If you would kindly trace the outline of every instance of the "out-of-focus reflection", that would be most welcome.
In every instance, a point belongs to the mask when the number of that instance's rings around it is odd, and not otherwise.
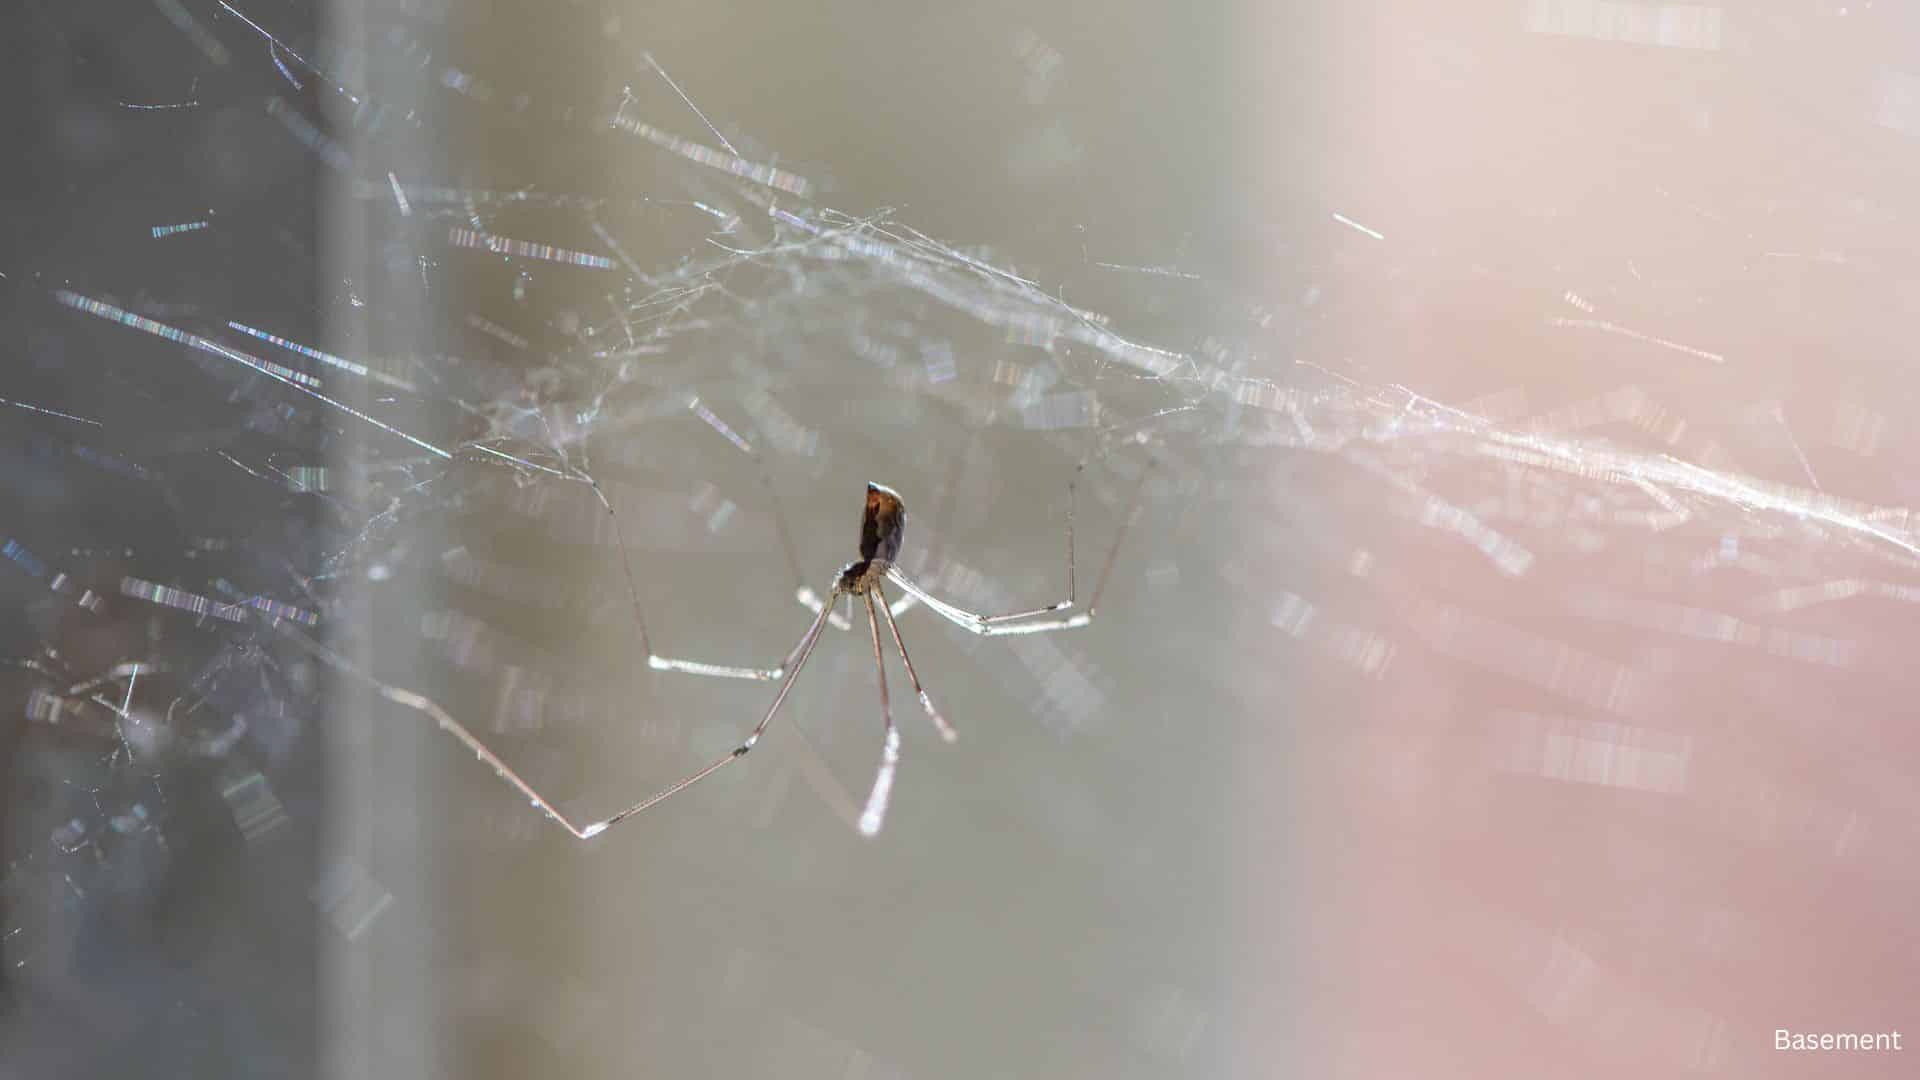
[[[1905,470],[1916,449],[1872,403],[1902,393],[1897,326],[1912,302],[1914,205],[1897,180],[1917,152],[1897,118],[1898,38],[1914,30],[1909,15],[1875,4],[1767,9],[1545,1],[1442,10],[1397,3],[1363,4],[1330,17],[1313,77],[1339,121],[1307,168],[1318,196],[1380,234],[1326,240],[1339,273],[1314,285],[1334,308],[1316,336],[1316,356],[1351,358],[1343,371],[1456,406],[1499,436],[1471,462],[1433,457],[1381,502],[1348,498],[1314,530],[1317,552],[1276,606],[1276,647],[1314,666],[1273,746],[1310,763],[1285,795],[1250,775],[1305,854],[1293,872],[1251,871],[1248,928],[1284,902],[1309,936],[1304,988],[1249,973],[1253,1013],[1308,1003],[1292,1042],[1262,1044],[1267,1056],[1327,1076],[1906,1075],[1900,1052],[1776,1050],[1776,1031],[1892,1032],[1917,989],[1904,913],[1920,893],[1920,873],[1900,853],[1913,829],[1913,735],[1901,721],[1915,686],[1901,652],[1916,563]],[[1366,676],[1327,661],[1326,624],[1356,611],[1388,639],[1388,660]],[[1284,136],[1251,155],[1267,176],[1302,167]],[[1263,29],[1250,60],[1295,32],[1291,23],[1250,15]],[[1266,280],[1290,283],[1299,269],[1270,260]],[[1265,92],[1282,109],[1295,89],[1289,78]]]

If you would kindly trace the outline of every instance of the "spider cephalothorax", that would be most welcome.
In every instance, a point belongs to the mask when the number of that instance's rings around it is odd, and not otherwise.
[[[896,492],[882,485],[868,483],[860,544],[861,559],[848,564],[841,573],[836,587],[841,591],[855,595],[864,595],[886,574],[901,548],[906,521],[904,503]]]

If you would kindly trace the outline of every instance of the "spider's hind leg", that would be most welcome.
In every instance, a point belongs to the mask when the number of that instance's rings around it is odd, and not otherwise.
[[[970,632],[985,636],[1038,633],[1082,627],[1091,623],[1117,560],[1118,553],[1138,514],[1149,474],[1158,460],[1148,462],[1141,474],[1089,600],[1082,611],[1060,618],[1038,618],[1065,611],[1076,605],[1076,561],[1073,522],[1075,494],[1082,465],[1077,467],[1074,481],[1070,483],[1067,527],[1068,571],[1067,598],[1047,606],[1002,614],[976,613],[937,598],[910,578],[896,565],[889,568],[887,578],[938,615]]]
[[[878,621],[872,595],[864,596],[868,614],[878,681],[884,731],[882,758],[865,808],[859,822],[860,832],[869,837],[876,835],[882,827],[899,755],[899,735],[891,714]]]
[[[589,485],[610,518],[635,625],[650,669],[712,677],[768,681],[781,680],[801,648],[797,645],[776,667],[768,668],[722,664],[665,656],[655,651],[641,604],[630,553],[625,540],[623,525],[609,498],[599,484],[589,479]],[[817,615],[827,612],[825,618],[838,627],[850,629],[850,621],[830,611],[836,596],[823,601],[802,583],[794,593],[799,602]],[[798,567],[780,508],[775,501],[774,511],[780,537],[790,566],[798,579]],[[771,483],[763,469],[762,477],[771,490]]]
[[[918,698],[930,720],[943,740],[949,743],[957,741],[957,733],[937,710],[917,674],[895,620],[893,612],[879,583],[875,582],[872,589],[879,598],[879,611],[884,617]]]

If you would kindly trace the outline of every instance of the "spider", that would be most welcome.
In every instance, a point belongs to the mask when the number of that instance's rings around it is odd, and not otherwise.
[[[824,601],[803,588],[798,598],[816,613],[809,627],[777,667],[771,669],[729,666],[653,654],[643,619],[638,625],[650,668],[691,674],[781,682],[776,695],[763,716],[739,744],[713,762],[604,820],[581,825],[566,816],[438,704],[417,693],[376,683],[379,692],[390,701],[428,714],[547,816],[577,839],[586,840],[682,791],[747,754],[755,747],[778,713],[842,597],[865,604],[878,680],[883,732],[881,759],[858,826],[863,836],[875,836],[882,827],[899,758],[900,738],[891,711],[880,625],[883,619],[922,708],[939,736],[951,744],[958,735],[935,706],[911,660],[894,616],[918,601],[943,618],[972,633],[986,636],[1039,633],[1084,627],[1092,621],[1122,542],[1138,511],[1151,463],[1142,473],[1085,610],[1063,616],[1076,605],[1073,512],[1080,465],[1067,492],[1067,598],[1042,607],[1001,614],[977,614],[938,598],[907,576],[896,563],[905,535],[906,507],[898,492],[876,483],[867,484],[858,558],[839,570]],[[896,584],[907,596],[897,606],[889,604],[882,582]]]

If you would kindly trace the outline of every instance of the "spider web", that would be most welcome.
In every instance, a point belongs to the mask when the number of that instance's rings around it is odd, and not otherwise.
[[[622,724],[662,759],[695,758],[738,737],[654,708],[645,675],[611,697],[593,674],[630,665],[634,644],[620,537],[662,653],[770,664],[789,641],[794,586],[820,587],[852,548],[853,472],[915,490],[909,571],[983,610],[1056,596],[1065,481],[1083,461],[1081,585],[1151,459],[1144,520],[1123,554],[1105,617],[1125,623],[1185,592],[1228,594],[1293,648],[1375,683],[1396,666],[1491,669],[1574,711],[1626,722],[1660,713],[1658,666],[1697,659],[1575,644],[1519,599],[1550,582],[1558,615],[1902,685],[1904,664],[1874,633],[1918,598],[1916,529],[1891,466],[1856,498],[1825,491],[1811,458],[1843,454],[1870,473],[1909,448],[1864,388],[1841,387],[1809,422],[1786,403],[1742,391],[1723,351],[1682,341],[1613,288],[1549,289],[1544,265],[1510,273],[1541,347],[1595,358],[1579,379],[1481,385],[1427,372],[1387,347],[1357,359],[1338,340],[1356,311],[1448,273],[1353,216],[1318,207],[1283,281],[1242,281],[1226,253],[1151,251],[1152,261],[1107,260],[1058,239],[970,248],[836,186],[830,162],[785,160],[669,76],[673,58],[648,56],[613,83],[544,96],[505,62],[479,65],[400,20],[353,47],[231,7],[162,5],[142,18],[187,43],[192,89],[178,102],[118,101],[101,142],[140,140],[129,124],[201,123],[211,158],[236,154],[268,181],[181,173],[86,225],[98,237],[144,229],[139,251],[69,236],[2,270],[26,341],[0,396],[20,434],[8,472],[35,514],[8,527],[0,572],[23,618],[7,637],[35,800],[10,820],[10,958],[57,967],[101,890],[136,892],[162,878],[182,835],[227,829],[265,861],[312,844],[323,796],[311,772],[328,661],[398,687],[427,680],[565,806],[618,801],[584,750],[594,733]],[[1117,724],[1113,671],[1074,643],[1046,640],[1007,653],[1031,717],[1056,738],[1085,740]],[[393,898],[363,867],[343,862],[311,886],[312,900],[348,938],[367,932]],[[1072,174],[1073,135],[1042,111],[1006,165],[1015,177]],[[1059,56],[1027,31],[1003,58],[1023,93],[1044,103]],[[1359,599],[1316,594],[1286,562],[1303,557],[1367,581]],[[365,654],[381,625],[404,627],[433,674]],[[333,256],[309,206],[331,191],[358,235]],[[501,789],[501,815],[476,827],[521,842],[539,819]],[[383,583],[424,580],[439,593],[430,611],[381,597]],[[823,758],[867,743],[799,714]],[[801,776],[838,815],[851,816],[829,768]],[[441,123],[476,142],[441,157],[420,145]],[[1226,521],[1247,542],[1188,559]],[[865,680],[855,649],[822,679]]]

